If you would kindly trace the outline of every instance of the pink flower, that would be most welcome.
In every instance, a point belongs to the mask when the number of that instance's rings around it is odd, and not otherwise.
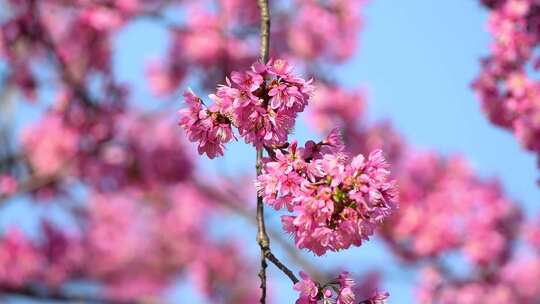
[[[17,181],[13,176],[5,174],[1,175],[0,176],[0,197],[5,195],[7,196],[11,195],[16,192],[18,185]]]
[[[10,287],[19,287],[23,286],[29,281],[36,280],[44,262],[37,248],[16,228],[10,228],[0,240],[0,285],[4,285]]]
[[[512,132],[525,149],[532,151],[540,158],[540,102],[540,85],[533,75],[532,70],[537,69],[539,64],[536,51],[540,44],[538,26],[538,2],[527,0],[508,0],[502,1],[497,5],[488,5],[490,12],[488,27],[493,37],[489,55],[482,62],[482,68],[473,85],[485,113],[491,122]]]
[[[385,236],[395,249],[396,253],[408,259],[415,259],[440,256],[457,250],[472,262],[480,266],[503,262],[507,257],[507,248],[513,241],[513,232],[519,223],[519,214],[512,201],[506,197],[496,182],[487,181],[475,176],[467,163],[458,157],[444,158],[430,153],[416,154],[404,159],[404,165],[397,177],[401,187],[400,196],[400,211],[387,222],[384,231]]]
[[[246,90],[250,92],[253,92],[260,88],[264,80],[261,75],[252,71],[247,71],[244,73],[232,72],[231,77],[232,81],[240,86],[241,89]]]
[[[277,59],[275,60],[270,60],[267,65],[267,69],[266,69],[269,74],[277,76],[277,77],[286,78],[290,76],[293,68],[288,62],[282,59]]]
[[[300,292],[300,296],[296,302],[296,304],[316,304],[319,292],[319,289],[317,285],[309,276],[309,275],[303,272],[300,272],[301,281],[294,285],[294,289]]]
[[[224,144],[230,141],[233,137],[230,120],[225,116],[218,112],[207,108],[203,108],[202,102],[192,91],[186,91],[184,95],[188,108],[180,111],[179,114],[180,118],[179,123],[186,131],[190,141],[199,143],[198,150],[199,154],[207,154],[208,158],[213,158],[219,155],[223,155]]]
[[[300,292],[298,300],[295,302],[298,304],[315,304],[322,303],[351,304],[355,303],[356,296],[353,290],[354,281],[347,272],[343,272],[334,280],[325,284],[321,284],[312,280],[309,275],[303,272],[300,272],[301,281],[294,285],[294,289]],[[384,303],[382,302],[365,302],[368,303]]]
[[[39,123],[24,130],[23,137],[23,145],[30,162],[37,172],[44,175],[55,174],[60,170],[65,168],[73,159],[77,153],[79,136],[76,130],[68,126],[60,115],[52,113],[43,118]]]
[[[328,1],[321,5],[321,3],[314,1],[299,1],[298,14],[294,19],[288,30],[287,39],[288,46],[295,55],[306,60],[315,60],[321,58],[327,59],[338,62],[342,61],[354,54],[356,48],[358,32],[361,26],[361,21],[359,12],[365,1],[361,0],[350,0],[346,1]]]
[[[185,73],[184,69],[172,64],[167,62],[162,62],[157,60],[153,60],[148,63],[146,70],[146,75],[149,82],[150,88],[153,93],[158,96],[163,96],[169,94],[171,94],[180,83],[184,79]]]

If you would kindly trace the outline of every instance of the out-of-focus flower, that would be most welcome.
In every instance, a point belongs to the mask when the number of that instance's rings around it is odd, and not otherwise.
[[[538,21],[540,17],[540,4],[530,0],[508,0],[486,4],[490,10],[488,27],[493,37],[493,41],[489,56],[482,61],[482,70],[473,83],[473,87],[477,94],[484,110],[489,119],[495,124],[512,131],[524,148],[540,156],[540,84],[530,75],[533,70],[537,70],[539,60],[536,50],[539,45],[540,31],[538,27]]]
[[[446,159],[430,153],[412,155],[404,161],[405,166],[399,171],[398,182],[401,188],[400,195],[400,212],[395,214],[382,231],[397,253],[408,259],[427,257],[435,257],[453,250],[461,250],[472,262],[485,265],[503,262],[506,257],[506,250],[513,241],[519,220],[519,213],[512,201],[505,197],[497,182],[485,181],[474,175],[471,169],[463,159],[455,158]]]
[[[5,175],[0,175],[0,196],[8,196],[16,192],[17,190],[18,185],[17,181],[14,177],[10,175],[4,174]]]
[[[33,167],[38,174],[47,175],[55,174],[69,165],[73,158],[77,154],[79,134],[75,130],[65,124],[60,116],[56,114],[49,114],[36,124],[24,130],[23,139],[23,146]]]

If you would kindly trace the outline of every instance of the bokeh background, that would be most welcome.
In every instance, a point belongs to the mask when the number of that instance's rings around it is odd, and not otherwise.
[[[485,55],[491,39],[486,29],[487,12],[475,1],[434,1],[428,0],[406,1],[372,0],[363,9],[364,27],[359,36],[359,48],[353,58],[333,71],[331,76],[350,88],[361,87],[366,91],[370,121],[390,120],[410,144],[424,150],[435,150],[447,155],[458,154],[465,156],[482,176],[500,178],[507,193],[524,207],[527,213],[535,213],[539,210],[540,191],[536,183],[538,173],[534,156],[523,150],[510,133],[492,126],[481,112],[479,103],[469,85],[479,70],[479,58]],[[167,32],[150,20],[136,22],[123,29],[114,42],[114,72],[119,80],[129,83],[141,107],[158,108],[166,104],[172,118],[181,104],[180,89],[173,99],[159,99],[152,94],[145,78],[145,65],[148,59],[164,54],[167,49]],[[302,252],[303,256],[325,269],[331,269],[337,265],[359,274],[365,273],[372,269],[382,269],[384,288],[391,293],[390,303],[413,303],[415,272],[398,262],[379,239],[375,238],[360,247],[322,257],[316,257],[307,252]],[[253,174],[254,150],[241,142],[228,145],[225,157],[210,160],[203,158],[204,174],[224,174],[233,176],[240,171]],[[62,214],[47,206],[35,206],[23,198],[19,198],[0,209],[0,230],[17,223],[28,233],[36,230],[35,214],[45,214],[63,222]],[[224,239],[240,238],[248,255],[257,256],[258,249],[255,243],[255,228],[247,222],[237,218],[213,228],[215,234]],[[18,132],[37,119],[51,96],[45,91],[39,95],[39,106],[17,102],[14,120]],[[290,288],[290,282],[270,265],[270,289],[277,303],[290,303],[296,293]],[[180,281],[166,293],[172,303],[196,303],[202,301],[189,283]],[[301,142],[319,136],[310,129],[302,115],[293,136]],[[267,211],[269,225],[279,228],[279,216]],[[23,298],[10,298],[8,303],[34,303]],[[171,12],[170,17],[182,19],[183,12]],[[275,244],[276,255],[284,256],[280,247]],[[8,13],[0,8],[0,17]]]

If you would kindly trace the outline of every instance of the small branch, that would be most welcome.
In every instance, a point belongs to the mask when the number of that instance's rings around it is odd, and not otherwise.
[[[294,284],[298,283],[299,281],[298,279],[291,270],[287,267],[278,259],[273,254],[269,249],[265,253],[265,258],[269,260],[271,262],[286,275],[288,276],[293,283]]]
[[[266,304],[266,267],[267,269],[266,258],[267,252],[270,252],[270,241],[266,229],[264,221],[264,205],[262,197],[258,193],[257,196],[256,218],[257,226],[257,235],[256,239],[261,251],[261,267],[259,273],[261,293],[260,304]],[[262,172],[262,157],[263,153],[262,149],[258,149],[256,155],[256,172],[258,177]]]
[[[50,174],[42,175],[36,174],[32,175],[22,182],[18,183],[17,188],[15,193],[7,194],[6,195],[0,194],[0,204],[7,200],[18,195],[24,194],[30,192],[32,192],[48,185],[53,184],[62,180],[66,175],[71,166],[73,159],[65,163],[55,172]]]
[[[267,290],[266,285],[266,270],[267,266],[266,257],[264,253],[264,251],[261,252],[260,263],[261,267],[258,275],[260,279],[261,296],[260,300],[261,304],[266,302],[266,296]]]
[[[52,301],[71,303],[90,303],[113,304],[131,304],[146,303],[142,300],[134,300],[130,301],[124,300],[117,300],[87,295],[80,295],[68,294],[59,292],[49,293],[42,292],[30,287],[13,288],[5,286],[0,286],[0,296],[5,296],[22,297],[36,299],[44,301]]]

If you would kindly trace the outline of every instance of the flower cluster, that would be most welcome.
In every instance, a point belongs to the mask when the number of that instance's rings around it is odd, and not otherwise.
[[[326,139],[318,143],[311,141],[307,142],[304,148],[298,148],[295,141],[286,149],[277,150],[265,163],[263,174],[257,178],[257,188],[264,201],[276,209],[286,208],[296,214],[282,216],[282,222],[285,230],[294,236],[297,247],[309,249],[319,256],[328,250],[335,251],[348,248],[352,245],[358,246],[372,234],[375,228],[396,206],[397,191],[394,182],[389,180],[388,166],[380,150],[373,151],[367,159],[361,154],[351,158],[342,152],[343,146],[337,129],[334,129]]]
[[[10,195],[16,192],[18,185],[17,180],[12,176],[7,174],[4,174],[0,175],[0,198],[4,195]]]
[[[472,170],[463,159],[456,157],[446,159],[431,153],[419,153],[404,159],[404,166],[396,178],[402,188],[400,192],[400,212],[387,221],[382,233],[400,256],[410,259],[436,257],[452,250],[460,250],[469,261],[480,266],[487,266],[504,262],[508,248],[512,243],[519,220],[519,213],[513,202],[505,196],[498,183],[483,180],[473,174]]]
[[[532,304],[537,303],[540,296],[540,287],[536,284],[531,283],[540,280],[540,260],[538,256],[532,257],[527,257],[519,256],[508,263],[501,269],[496,271],[486,272],[487,275],[464,279],[450,276],[443,270],[432,267],[425,268],[421,274],[421,279],[419,287],[417,291],[417,296],[420,303],[459,304],[482,303],[493,303],[498,304],[509,303]]]
[[[494,38],[489,56],[483,60],[481,72],[474,82],[473,86],[482,104],[483,108],[491,122],[513,132],[523,147],[535,153],[540,157],[540,84],[530,73],[540,68],[538,54],[536,50],[540,44],[540,31],[538,25],[538,21],[540,17],[540,5],[538,1],[528,0],[503,0],[494,2],[485,3],[491,10],[488,26]]]
[[[189,91],[184,94],[188,108],[180,110],[180,119],[179,123],[187,132],[190,140],[199,143],[198,150],[200,154],[207,154],[208,157],[213,158],[219,155],[223,155],[224,144],[230,141],[234,136],[232,131],[233,127],[237,128],[239,135],[257,148],[279,146],[285,144],[289,134],[294,126],[295,119],[298,113],[303,111],[313,90],[311,82],[291,74],[292,68],[286,61],[278,59],[270,62],[265,65],[257,63],[252,66],[251,70],[243,72],[233,72],[230,79],[226,78],[226,85],[219,86],[216,93],[209,96],[214,102],[210,107],[205,106],[202,100]]]
[[[81,243],[79,238],[73,235],[69,235],[53,226],[48,221],[43,221],[41,227],[43,230],[43,241],[37,244],[23,234],[18,228],[10,227],[0,239],[0,285],[4,288],[14,288],[23,286],[29,281],[40,282],[52,287],[60,286],[71,274],[80,270],[80,266],[82,259]]]
[[[7,287],[23,286],[26,281],[35,279],[38,275],[39,270],[42,258],[36,248],[32,246],[31,241],[27,240],[21,232],[17,228],[12,228],[5,232],[0,242],[0,282]]]
[[[311,60],[322,57],[331,61],[340,62],[350,57],[356,49],[358,30],[361,26],[360,12],[365,2],[364,0],[337,0],[325,1],[323,6],[319,1],[303,0],[298,1],[298,15],[288,29],[287,35],[289,48],[300,57]]]
[[[22,138],[24,148],[35,171],[43,175],[47,175],[54,174],[63,169],[70,160],[77,154],[79,135],[74,129],[66,125],[61,116],[55,113],[52,113],[45,116],[36,124],[29,128],[25,129]]]
[[[321,303],[325,304],[329,303],[344,304],[351,304],[356,303],[355,286],[355,282],[350,276],[348,272],[343,272],[333,281],[322,285],[312,280],[310,276],[304,272],[300,272],[301,281],[295,284],[293,288],[300,293],[299,297],[295,303],[298,304],[314,304]],[[389,297],[388,293],[375,292],[371,297],[359,302],[366,304],[384,304]]]

